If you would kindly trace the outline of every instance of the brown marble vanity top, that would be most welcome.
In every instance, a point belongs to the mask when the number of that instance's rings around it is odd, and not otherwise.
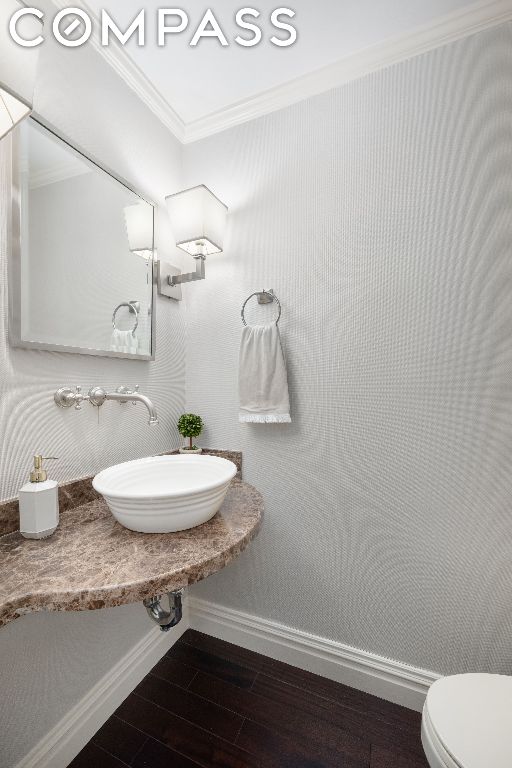
[[[258,532],[263,514],[263,499],[255,488],[236,477],[232,482],[222,508],[213,519],[198,527],[182,532],[166,534],[145,534],[129,531],[116,522],[103,499],[93,500],[69,510],[62,515],[58,530],[52,537],[41,541],[26,540],[17,532],[0,537],[0,627],[22,615],[40,610],[67,611],[97,609],[135,602],[194,583],[222,569],[241,553]]]

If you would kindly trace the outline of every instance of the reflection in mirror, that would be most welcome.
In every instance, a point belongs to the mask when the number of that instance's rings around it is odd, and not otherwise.
[[[10,319],[17,327],[12,335],[15,345],[114,356],[126,356],[150,359],[152,355],[154,208],[130,189],[32,119],[20,126],[20,249],[12,255],[19,263],[14,271],[18,284],[13,297],[19,304]]]

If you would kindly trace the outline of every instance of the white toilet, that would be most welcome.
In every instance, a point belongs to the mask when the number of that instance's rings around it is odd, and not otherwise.
[[[512,677],[488,674],[462,674],[442,678],[434,683],[429,690],[423,710],[422,725],[422,742],[430,768],[512,768]]]

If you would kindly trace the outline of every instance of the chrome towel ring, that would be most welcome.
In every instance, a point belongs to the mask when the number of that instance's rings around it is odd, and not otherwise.
[[[244,312],[247,304],[252,298],[258,296],[258,304],[267,304],[276,302],[278,306],[278,315],[275,323],[278,324],[281,316],[281,311],[282,311],[280,302],[278,298],[274,293],[272,289],[268,291],[264,290],[252,293],[245,301],[242,306],[241,313],[241,318],[244,326],[247,326]]]
[[[139,312],[140,306],[139,302],[124,302],[118,305],[115,309],[113,313],[112,320],[112,325],[114,330],[119,330],[116,325],[116,317],[117,313],[120,309],[124,307],[128,308],[130,313],[135,315],[135,323],[133,328],[131,332],[133,336],[134,336],[139,324]]]

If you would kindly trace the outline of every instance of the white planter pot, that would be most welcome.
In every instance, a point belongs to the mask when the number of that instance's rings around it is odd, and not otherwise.
[[[179,453],[182,454],[188,455],[197,454],[201,454],[202,452],[202,448],[191,449],[184,447],[179,449]]]

